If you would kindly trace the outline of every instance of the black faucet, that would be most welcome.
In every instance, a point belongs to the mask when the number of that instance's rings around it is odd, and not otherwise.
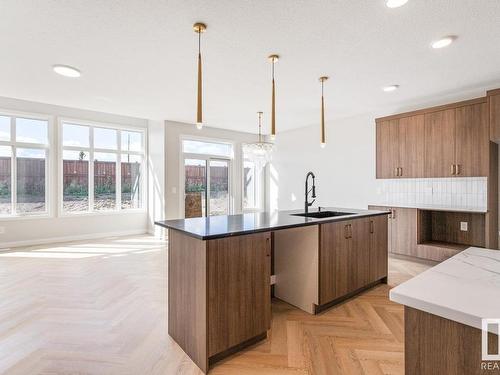
[[[306,176],[305,187],[305,211],[306,215],[308,213],[308,209],[314,202],[316,197],[315,188],[315,176],[313,172],[309,171]],[[312,182],[313,184],[311,189],[309,189],[308,182],[310,175],[312,178]],[[311,191],[312,191],[312,195],[313,201],[309,202],[308,200],[308,196]]]

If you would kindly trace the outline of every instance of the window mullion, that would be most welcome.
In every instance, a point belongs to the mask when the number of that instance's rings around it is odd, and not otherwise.
[[[88,207],[89,212],[94,212],[94,190],[95,192],[94,185],[94,147],[93,149],[94,143],[94,136],[93,127],[90,127],[89,130],[90,145],[89,156],[89,166],[88,171],[89,175],[88,178],[88,191],[89,209]]]
[[[16,153],[17,153],[15,144],[16,136],[15,117],[11,117],[11,140],[13,143],[11,149],[11,215],[15,215],[17,210],[16,204],[17,200],[17,168]]]
[[[116,192],[115,190],[116,196],[115,194],[116,208],[117,210],[121,210],[121,155],[122,157],[121,150],[121,131],[117,131],[117,135],[118,149],[116,160],[116,170],[115,177],[116,175],[115,188]]]

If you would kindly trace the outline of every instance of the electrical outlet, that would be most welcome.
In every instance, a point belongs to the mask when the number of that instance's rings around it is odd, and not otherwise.
[[[460,222],[460,230],[463,231],[468,231],[468,222]]]
[[[0,227],[0,234],[4,234],[5,232],[5,227],[1,226],[3,227]]]
[[[270,282],[271,286],[272,285],[276,284],[276,275],[271,275]]]

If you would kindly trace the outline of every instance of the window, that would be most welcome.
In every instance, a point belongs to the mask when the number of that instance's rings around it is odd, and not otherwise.
[[[232,158],[233,152],[232,144],[228,143],[222,143],[205,141],[197,140],[186,140],[188,139],[182,141],[183,148],[183,152],[186,153],[205,154],[209,155],[225,157]]]
[[[63,213],[101,212],[143,208],[144,131],[123,130],[118,128],[106,127],[100,125],[84,124],[63,121],[61,126],[62,136],[62,188],[63,192],[62,203],[62,209]]]
[[[48,188],[49,123],[48,119],[26,116],[11,116],[3,114],[0,117],[0,216],[29,215],[47,214],[48,210],[47,194]]]
[[[186,139],[182,139],[182,148],[184,165],[183,166],[184,189],[183,210],[185,218],[205,216],[226,215],[231,214],[231,166],[233,154],[233,145],[230,143],[207,140]]]

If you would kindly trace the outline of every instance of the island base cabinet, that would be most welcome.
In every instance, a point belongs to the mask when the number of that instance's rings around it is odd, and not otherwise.
[[[271,313],[270,280],[271,260],[271,232],[251,234],[204,241],[186,235],[179,231],[169,229],[168,264],[168,333],[204,373],[208,372],[210,365],[232,353],[265,338],[270,327]]]
[[[207,241],[208,242],[208,356],[212,357],[255,337],[266,333],[270,329],[271,313],[270,279],[271,255],[270,233],[259,233]]]
[[[317,310],[322,310],[321,305],[326,306],[340,299],[348,297],[353,293],[387,278],[387,262],[388,258],[387,237],[387,215],[371,217],[339,222],[320,224],[319,287],[319,298],[320,306]]]
[[[482,361],[482,330],[472,327],[406,306],[405,307],[405,375],[440,374],[469,375],[482,374],[499,374],[500,370],[491,366],[499,362],[492,362]],[[490,353],[498,353],[498,335],[488,333],[488,348]]]

